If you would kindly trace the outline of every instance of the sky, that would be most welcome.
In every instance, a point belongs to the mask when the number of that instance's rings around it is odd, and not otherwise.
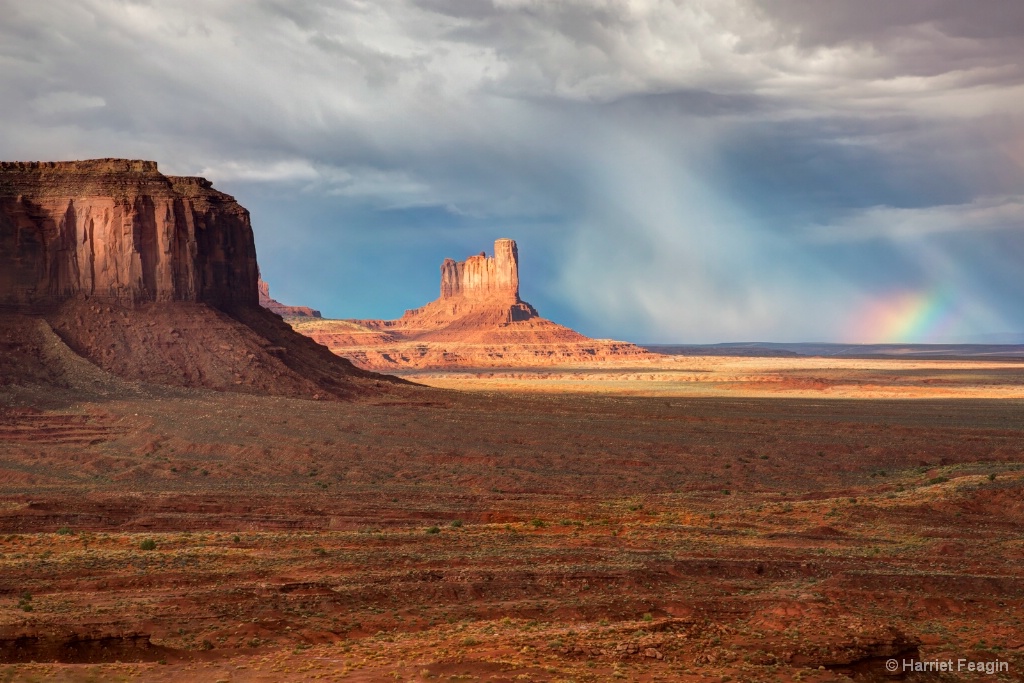
[[[1024,340],[1024,4],[1016,0],[833,0],[110,0],[0,0],[0,159],[41,160],[122,157],[155,159],[164,173],[205,176],[251,211],[261,268],[277,300],[319,308],[327,317],[393,318],[438,296],[441,259],[491,251],[494,239],[509,236],[520,245],[521,295],[547,317],[592,336],[653,343],[705,343],[747,341],[980,342]]]

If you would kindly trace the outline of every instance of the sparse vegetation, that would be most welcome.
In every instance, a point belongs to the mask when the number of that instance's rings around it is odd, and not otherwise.
[[[992,453],[1016,453],[1023,429],[1012,420],[1018,411],[958,403],[956,425],[941,417],[943,405],[845,403],[840,415],[828,401],[796,402],[784,412],[773,402],[675,401],[670,413],[659,399],[595,397],[580,402],[562,397],[445,396],[443,407],[383,403],[380,398],[334,403],[197,395],[186,401],[155,401],[144,417],[115,415],[139,430],[138,442],[169,434],[154,455],[116,452],[118,440],[39,451],[37,467],[60,481],[84,482],[31,498],[41,511],[19,517],[0,539],[5,582],[19,588],[0,607],[44,634],[68,623],[154,624],[155,642],[177,653],[164,665],[123,663],[124,677],[184,678],[216,660],[234,677],[309,681],[329,678],[467,680],[488,675],[478,661],[497,662],[503,677],[582,681],[683,679],[786,680],[821,678],[816,668],[787,664],[790,654],[825,664],[868,643],[892,640],[890,625],[945,652],[981,647],[1013,657],[1005,635],[1020,632],[1011,579],[1021,577],[1012,525],[1024,522],[1006,497],[1024,473],[1015,461],[994,461]],[[921,485],[939,473],[958,478],[955,494]],[[107,524],[76,509],[78,499],[118,521]],[[922,598],[910,604],[893,596],[910,583]],[[979,569],[1010,578],[1004,584],[976,581]],[[432,459],[459,439],[457,461]],[[970,600],[971,613],[950,608],[949,586],[958,586],[954,606]],[[55,678],[56,665],[38,664],[39,679]],[[702,611],[673,619],[679,605],[698,605]],[[973,542],[981,537],[1004,552],[987,554]],[[82,456],[81,475],[67,463],[70,451]],[[22,490],[8,486],[8,500],[25,500]],[[106,401],[95,414],[124,408]],[[53,531],[68,519],[76,532]],[[941,523],[942,537],[921,532]],[[821,443],[833,457],[815,457]],[[818,618],[820,608],[843,619]],[[125,480],[124,472],[153,472]],[[187,476],[207,469],[208,479]]]

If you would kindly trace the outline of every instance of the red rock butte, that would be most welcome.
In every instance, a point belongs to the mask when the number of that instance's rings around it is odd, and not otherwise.
[[[0,384],[72,381],[58,371],[63,359],[79,356],[106,372],[130,380],[277,395],[339,397],[372,390],[383,378],[366,373],[297,334],[280,319],[259,306],[258,265],[249,212],[202,177],[164,176],[152,160],[99,159],[61,162],[0,162],[0,349]]]
[[[519,297],[519,256],[516,241],[509,239],[497,239],[492,258],[481,252],[460,262],[447,258],[441,265],[440,297],[421,308],[409,310],[398,320],[354,320],[292,321],[294,328],[364,367],[383,369],[466,366],[530,366],[637,357],[648,353],[630,343],[591,339],[573,330],[541,317],[534,307]]]
[[[557,341],[578,341],[586,339],[583,335],[541,318],[534,307],[519,297],[518,250],[514,239],[498,239],[495,243],[495,255],[489,258],[483,252],[458,263],[448,257],[441,265],[440,298],[422,307],[407,311],[400,319],[392,321],[370,320],[354,321],[369,328],[391,331],[406,341],[455,341],[485,343]]]

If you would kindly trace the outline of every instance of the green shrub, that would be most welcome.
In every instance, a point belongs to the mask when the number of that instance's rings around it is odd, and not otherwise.
[[[139,546],[141,550],[149,551],[157,549],[156,542],[152,539],[146,539],[141,542]]]
[[[431,526],[426,529],[426,533],[429,534],[436,534],[440,533],[440,528],[437,526]]]
[[[455,520],[450,523],[450,527],[456,528],[460,528],[463,526],[463,522],[460,520]]]

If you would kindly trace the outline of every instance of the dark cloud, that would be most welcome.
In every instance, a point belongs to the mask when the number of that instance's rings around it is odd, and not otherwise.
[[[856,311],[895,293],[954,288],[956,305],[979,314],[963,316],[961,335],[1024,330],[1019,265],[1024,174],[1024,9],[1018,3],[722,1],[717,2],[546,0],[220,1],[0,0],[0,156],[6,158],[151,157],[170,172],[206,174],[253,210],[263,267],[280,298],[313,305],[339,316],[395,315],[433,295],[439,258],[477,253],[499,235],[519,238],[524,260],[524,291],[540,309],[593,334],[662,341],[802,338],[837,339],[855,329]]]
[[[929,27],[948,37],[988,40],[1024,37],[1024,6],[1015,2],[992,2],[970,3],[957,0],[912,0],[904,2],[893,2],[886,0],[859,0],[855,2],[818,2],[814,0],[757,0],[756,4],[777,23],[784,34],[795,35],[803,46],[835,45],[851,41],[873,43],[905,39],[910,30]]]

